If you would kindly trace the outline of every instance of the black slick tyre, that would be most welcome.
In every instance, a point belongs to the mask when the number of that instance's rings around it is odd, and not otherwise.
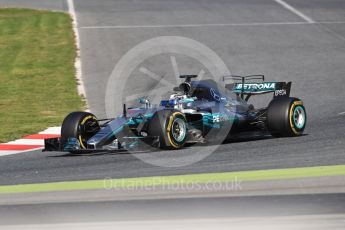
[[[174,110],[160,110],[155,113],[150,121],[148,125],[148,136],[155,136],[159,137],[159,143],[160,143],[159,147],[165,149],[179,149],[183,147],[186,142],[187,136],[187,122],[185,116],[181,112]]]
[[[62,147],[67,143],[69,138],[76,138],[79,142],[81,149],[87,149],[87,141],[94,135],[99,131],[100,127],[96,117],[93,114],[85,112],[72,112],[65,118],[62,124],[61,129],[61,137],[60,142]]]
[[[281,97],[272,100],[269,105],[267,111],[267,122],[268,128],[271,133],[273,137],[290,137],[299,136],[303,134],[306,124],[307,120],[307,116],[305,108],[302,101],[298,98],[286,97]]]

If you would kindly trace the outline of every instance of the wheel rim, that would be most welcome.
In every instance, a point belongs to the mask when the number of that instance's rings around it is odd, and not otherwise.
[[[302,129],[304,127],[306,118],[304,108],[300,106],[297,106],[294,110],[293,114],[293,118],[294,124],[298,129]]]
[[[181,118],[176,118],[173,123],[172,126],[172,135],[175,141],[180,142],[182,142],[184,139],[186,135],[186,125],[184,121],[185,120],[179,119]]]

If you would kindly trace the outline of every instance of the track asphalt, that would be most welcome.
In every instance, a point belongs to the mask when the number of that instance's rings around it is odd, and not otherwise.
[[[247,139],[221,145],[209,156],[199,162],[181,167],[160,167],[145,163],[134,155],[122,154],[103,154],[74,156],[62,153],[34,151],[0,158],[0,184],[37,183],[41,182],[130,177],[236,171],[345,164],[345,139],[344,135],[345,123],[344,82],[345,62],[345,3],[340,0],[325,1],[317,0],[302,1],[292,0],[286,1],[295,9],[312,19],[314,23],[310,23],[294,12],[275,1],[267,0],[196,1],[174,1],[145,0],[134,3],[127,1],[104,1],[74,0],[81,42],[82,71],[89,105],[92,112],[101,117],[106,116],[104,99],[107,81],[115,65],[125,53],[140,42],[154,37],[171,35],[188,37],[207,45],[220,56],[233,74],[265,74],[268,80],[284,80],[293,82],[292,95],[303,99],[308,112],[308,124],[305,135],[299,138],[279,138]],[[68,11],[68,7],[65,1],[10,1],[0,0],[0,6],[35,7]],[[198,149],[192,147],[180,151],[168,152],[160,151],[152,154],[157,165],[167,160],[174,162],[187,155],[193,158]],[[173,83],[173,72],[169,59],[166,64],[147,62],[148,68],[164,76]],[[126,92],[136,92],[148,90],[143,80],[130,83]],[[181,72],[195,71],[192,66],[184,66],[183,57],[176,56],[176,60]],[[257,99],[254,104],[260,106],[268,101]]]

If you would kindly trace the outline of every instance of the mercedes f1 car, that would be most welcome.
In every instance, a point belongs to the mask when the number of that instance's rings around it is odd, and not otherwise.
[[[149,100],[142,98],[138,99],[142,106],[129,108],[124,104],[122,114],[115,118],[98,120],[93,114],[85,112],[72,112],[64,120],[61,127],[61,137],[45,139],[45,151],[57,151],[76,152],[128,150],[144,147],[170,149],[180,149],[188,144],[197,143],[211,143],[216,140],[222,139],[223,141],[232,137],[239,133],[258,132],[264,135],[268,133],[275,137],[290,137],[302,135],[306,125],[307,115],[302,101],[297,98],[290,97],[291,82],[265,82],[264,75],[240,76],[224,76],[222,86],[213,80],[196,80],[197,75],[184,75],[179,77],[185,80],[180,85],[174,88],[174,92],[169,98],[161,101],[159,105],[152,105]],[[251,96],[272,93],[274,97],[265,108],[256,108],[248,102]],[[228,80],[232,80],[232,84],[226,84]]]

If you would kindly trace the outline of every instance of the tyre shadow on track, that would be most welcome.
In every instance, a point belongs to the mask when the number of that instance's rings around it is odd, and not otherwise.
[[[299,138],[303,136],[308,136],[308,134],[303,134],[299,136],[295,137],[274,137],[269,134],[265,135],[255,135],[249,136],[251,135],[246,136],[246,135],[234,137],[224,141],[222,144],[227,144],[236,143],[247,142],[263,140],[278,139],[284,139]]]

